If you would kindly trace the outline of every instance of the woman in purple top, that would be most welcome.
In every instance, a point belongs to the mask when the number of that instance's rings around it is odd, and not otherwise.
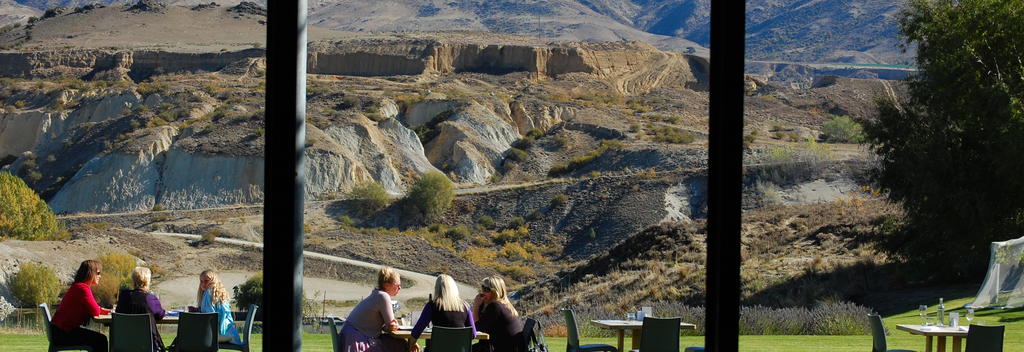
[[[476,329],[471,308],[459,298],[458,288],[454,280],[448,275],[440,274],[435,283],[433,300],[426,303],[416,324],[411,333],[412,337],[410,351],[415,352],[419,351],[419,346],[415,343],[429,323],[434,326],[451,327],[471,327],[474,337],[476,333]],[[430,340],[427,340],[425,352],[429,352],[431,348]]]
[[[382,267],[378,275],[378,286],[350,312],[342,329],[339,344],[344,352],[404,352],[407,348],[403,340],[384,335],[382,331],[392,331],[398,329],[391,303],[391,297],[395,296],[401,288],[401,281],[398,273],[389,267]]]
[[[163,318],[166,313],[162,307],[158,298],[149,292],[151,277],[151,273],[150,269],[143,267],[136,267],[131,275],[132,277],[134,290],[120,290],[115,312],[126,314],[152,314],[153,318],[151,321],[151,332],[153,335],[152,351],[164,351],[165,348],[155,323]]]

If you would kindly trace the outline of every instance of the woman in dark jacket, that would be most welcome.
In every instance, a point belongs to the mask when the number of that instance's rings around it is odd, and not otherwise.
[[[474,314],[477,318],[476,324],[477,330],[490,334],[490,339],[476,344],[473,348],[474,352],[520,352],[524,350],[522,334],[523,325],[520,320],[517,312],[508,299],[504,280],[497,276],[493,276],[483,279],[480,292],[474,300]]]
[[[166,312],[162,307],[158,298],[149,292],[151,277],[151,273],[150,269],[143,267],[136,267],[132,274],[134,290],[120,290],[116,307],[116,312],[126,314],[152,314],[153,318],[150,325],[152,336],[153,334],[153,351],[164,351],[165,348],[155,323],[160,320],[165,316]]]

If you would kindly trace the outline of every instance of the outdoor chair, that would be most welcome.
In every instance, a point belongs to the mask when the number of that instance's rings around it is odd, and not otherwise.
[[[51,327],[50,323],[52,318],[46,303],[41,303],[39,307],[45,319],[44,324],[45,324],[44,329],[46,332],[48,344],[48,352],[67,351],[88,351],[92,352],[92,348],[89,346],[55,346],[52,341],[51,331]]]
[[[679,349],[679,335],[681,318],[676,317],[672,318],[662,318],[644,317],[642,325],[640,348],[630,352],[677,352]]]
[[[328,319],[329,331],[330,331],[333,350],[333,352],[341,352],[342,344],[340,340],[339,328],[335,322],[334,318],[328,315]],[[344,323],[341,324],[344,326]]]
[[[548,348],[543,333],[543,328],[537,320],[533,318],[526,318],[524,323],[522,332],[524,351],[529,352],[547,352]]]
[[[130,314],[112,313],[112,320],[109,332],[110,342],[110,352],[128,352],[149,351],[153,351],[153,334],[151,330],[151,322],[152,316],[149,314]]]
[[[431,339],[431,351],[457,352],[471,352],[473,336],[471,327],[457,328],[438,327],[436,326],[432,328]]]
[[[706,349],[702,346],[693,346],[689,347],[684,348],[684,352],[704,352],[705,350]]]
[[[233,350],[246,352],[250,352],[250,339],[256,312],[260,306],[251,303],[248,308],[245,322],[241,336],[241,344],[236,344],[228,342],[219,344],[219,349]]]
[[[177,331],[176,344],[176,351],[181,352],[216,352],[218,349],[218,338],[217,313],[197,313],[181,312],[179,318],[179,323]]]
[[[583,352],[602,351],[617,352],[617,348],[613,346],[605,344],[594,344],[580,345],[578,327],[574,312],[573,310],[569,309],[562,310],[566,323],[567,335],[568,333],[566,352]]]
[[[996,326],[976,325],[971,324],[969,328],[966,345],[965,352],[999,352],[1003,351],[1003,345],[1005,325],[1000,325]]]
[[[902,349],[892,350],[887,349],[886,332],[881,317],[876,314],[869,314],[868,317],[872,332],[873,342],[872,352],[913,352],[915,351]]]

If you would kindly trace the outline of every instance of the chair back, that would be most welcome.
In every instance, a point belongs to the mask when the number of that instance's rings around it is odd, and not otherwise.
[[[573,349],[579,347],[580,344],[579,339],[579,335],[577,323],[573,309],[563,309],[562,311],[564,315],[567,333],[567,349]]]
[[[48,307],[47,303],[42,303],[38,306],[42,313],[43,317],[45,317],[44,325],[44,329],[46,332],[48,342],[52,343],[52,339],[50,325],[52,319]]]
[[[525,351],[547,351],[547,345],[543,333],[543,328],[537,320],[533,318],[526,318],[524,325],[522,334],[523,338],[523,346],[525,346]]]
[[[242,345],[248,346],[250,343],[250,338],[257,310],[258,310],[259,306],[254,304],[250,304],[248,308],[246,319],[241,338],[242,338]]]
[[[647,352],[679,352],[679,339],[681,318],[677,317],[669,318],[662,318],[644,317],[642,327],[640,347],[640,351]]]
[[[972,324],[969,328],[965,352],[999,352],[1003,351],[1003,342],[1005,329],[1004,325],[991,326],[981,325],[976,325]]]
[[[457,328],[451,328],[434,326],[432,329],[431,338],[431,351],[458,352],[471,352],[471,348],[473,337],[471,327]]]
[[[330,331],[333,350],[335,352],[341,352],[341,344],[339,330],[335,322],[334,318],[329,316],[328,319],[329,331]]]
[[[149,351],[153,351],[153,335],[151,329],[151,322],[152,316],[149,314],[130,314],[112,313],[112,323],[109,331],[110,339],[110,352],[128,352]]]
[[[217,313],[197,313],[181,312],[179,318],[179,323],[177,331],[176,346],[178,352],[216,352],[218,349],[218,338]]]
[[[877,314],[868,314],[868,318],[870,325],[873,341],[872,348],[872,352],[887,352],[887,347],[886,334],[882,318]]]

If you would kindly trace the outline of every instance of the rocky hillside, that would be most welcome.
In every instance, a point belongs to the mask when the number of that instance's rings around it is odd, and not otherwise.
[[[352,32],[437,31],[442,30],[479,31],[520,34],[553,40],[598,42],[613,41],[643,41],[663,49],[707,55],[710,0],[645,0],[611,1],[607,0],[501,1],[466,0],[450,1],[345,1],[323,0],[310,2],[309,14],[313,27]],[[836,0],[817,1],[801,0],[771,1],[760,0],[747,2],[747,53],[751,60],[880,64],[910,64],[914,53],[901,52],[895,18],[903,2],[840,1]],[[95,1],[64,0],[6,0],[0,3],[0,10],[10,14],[6,18],[23,20],[26,16],[60,6],[69,11]],[[172,0],[164,2],[173,5],[162,10],[166,16],[176,17],[175,7],[202,8],[195,15],[203,18],[209,10],[201,0]],[[262,32],[228,31],[219,33],[253,38],[240,43],[261,42]],[[99,39],[98,33],[122,35],[116,28],[81,35],[77,41],[92,37]],[[244,21],[247,16],[224,16],[223,22]],[[237,5],[239,0],[219,1],[221,8]],[[119,0],[105,0],[97,3],[115,6],[125,3]],[[265,6],[266,1],[255,1],[254,5]],[[194,37],[202,42],[208,38]]]

